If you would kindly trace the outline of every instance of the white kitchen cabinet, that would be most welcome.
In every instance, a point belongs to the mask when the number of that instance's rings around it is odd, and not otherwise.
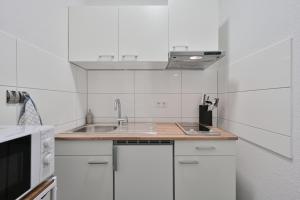
[[[175,161],[175,196],[176,200],[234,200],[235,198],[235,179],[232,177],[235,177],[235,158],[232,156],[226,157],[228,156],[176,156]]]
[[[57,200],[113,200],[113,178],[112,155],[112,141],[64,141],[58,140],[56,143],[55,170],[55,174],[57,177]]]
[[[87,69],[162,69],[166,67],[168,59],[168,6],[150,6],[101,6],[73,7],[69,8],[69,61]]]
[[[175,200],[181,200],[236,200],[236,165],[235,150],[235,141],[175,141],[175,158],[174,162],[175,174]]]
[[[219,26],[218,17],[218,0],[168,0],[169,8],[169,28],[170,50],[183,51],[187,50],[194,51],[198,51],[202,50],[209,51],[209,50],[214,51],[218,50],[218,30]]]
[[[89,6],[85,7],[69,7],[69,60],[74,62],[77,61],[94,61],[107,62],[118,61],[118,8],[111,6],[103,6],[99,7],[95,6]]]
[[[113,200],[113,185],[112,162],[112,156],[57,156],[55,162],[56,160],[56,175],[58,178],[58,199],[65,200]]]
[[[168,59],[168,6],[125,6],[119,8],[119,60],[122,61],[167,61]]]

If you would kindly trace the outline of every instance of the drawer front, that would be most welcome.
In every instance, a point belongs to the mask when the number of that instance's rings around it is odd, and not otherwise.
[[[57,140],[56,142],[55,151],[55,155],[112,155],[112,141],[71,141]]]
[[[236,153],[236,141],[175,141],[175,155],[235,155]]]

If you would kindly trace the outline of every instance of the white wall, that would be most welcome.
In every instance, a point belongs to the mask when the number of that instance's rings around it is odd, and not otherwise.
[[[122,105],[122,112],[124,116],[127,115],[131,121],[142,122],[147,122],[152,121],[157,122],[194,121],[198,121],[198,107],[201,101],[201,98],[204,93],[208,93],[212,96],[217,96],[217,71],[213,69],[212,70],[202,71],[148,71],[150,70],[136,71],[132,70],[128,71],[121,70],[117,71],[88,71],[88,106],[95,115],[97,122],[116,122],[117,113],[114,109],[114,98],[120,98]],[[216,116],[216,111],[214,115]]]
[[[300,59],[299,55],[300,43],[300,16],[299,12],[300,4],[298,0],[220,0],[220,45],[227,53],[226,59],[221,62],[218,74],[218,90],[221,100],[221,104],[218,110],[218,125],[240,136],[238,143],[237,176],[237,194],[238,200],[295,200],[300,199],[300,133],[299,118],[300,108],[297,102],[300,102],[300,75]]]
[[[0,41],[0,125],[9,125],[16,124],[18,118],[20,106],[16,105],[7,105],[5,102],[5,91],[8,89],[15,89],[29,92],[33,99],[35,100],[44,123],[57,126],[57,130],[68,129],[80,125],[84,122],[84,116],[86,111],[87,99],[87,72],[80,68],[70,65],[67,60],[68,54],[68,23],[67,7],[70,5],[75,5],[83,3],[79,0],[68,1],[54,0],[41,1],[37,0],[21,1],[13,0],[0,0]]]

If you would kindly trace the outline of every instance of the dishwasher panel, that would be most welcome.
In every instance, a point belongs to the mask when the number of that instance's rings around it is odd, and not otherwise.
[[[115,142],[114,149],[114,161],[115,169],[114,173],[115,183],[115,200],[173,200],[173,146],[172,142],[157,142],[149,141],[148,143],[144,142],[136,142],[131,141],[121,144]]]

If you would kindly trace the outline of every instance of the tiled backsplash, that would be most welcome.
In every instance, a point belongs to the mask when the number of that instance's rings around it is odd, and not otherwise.
[[[6,104],[5,98],[6,90],[16,90],[27,91],[36,103],[44,124],[57,126],[57,130],[72,128],[83,124],[86,111],[87,97],[87,72],[80,68],[70,65],[66,59],[57,56],[36,46],[2,32],[0,32],[0,109],[0,125],[13,125],[17,123],[20,107],[19,105],[12,105]]]
[[[157,70],[153,71],[147,70],[140,71],[136,70],[120,71],[110,70],[88,71],[88,106],[94,114],[97,122],[108,122],[115,121],[117,114],[114,110],[114,99],[120,98],[122,105],[122,114],[129,117],[131,121],[141,122],[156,121],[160,122],[169,121],[198,121],[198,107],[203,93],[210,93],[212,97],[217,95],[217,73],[215,69],[203,71],[161,71]],[[216,112],[213,114],[216,116]]]
[[[291,97],[291,48],[292,44],[290,38],[261,49],[258,51],[242,58],[234,62],[226,63],[226,59],[221,62],[221,66],[219,72],[219,87],[220,107],[218,117],[219,126],[232,132],[244,139],[283,155],[289,157],[291,156],[291,122],[292,118]]]
[[[0,125],[9,125],[16,124],[18,119],[19,109],[19,105],[8,105],[5,101],[5,94],[6,90],[24,90],[28,92],[36,102],[40,113],[45,124],[56,125],[58,130],[71,128],[83,124],[87,107],[91,108],[95,115],[96,122],[115,122],[117,114],[114,110],[114,101],[117,97],[121,99],[123,115],[129,117],[130,121],[142,122],[149,121],[169,122],[170,121],[198,121],[198,106],[201,101],[202,93],[208,93],[212,96],[217,96],[217,70],[195,71],[152,71],[116,70],[86,71],[78,67],[70,65],[66,59],[53,54],[32,44],[2,32],[0,35],[1,66],[0,71],[0,90],[2,97],[0,100]],[[214,114],[216,118],[216,111]]]

